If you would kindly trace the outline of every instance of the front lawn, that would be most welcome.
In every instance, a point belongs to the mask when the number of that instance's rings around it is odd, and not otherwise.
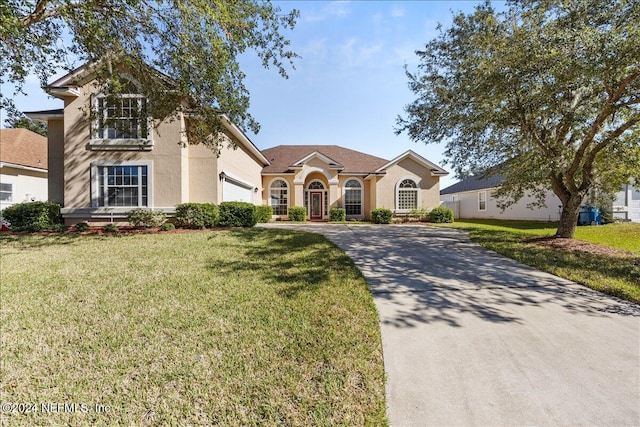
[[[594,289],[638,303],[640,299],[640,224],[628,223],[577,227],[575,235],[576,239],[598,244],[614,249],[629,252],[625,254],[599,254],[579,252],[535,244],[531,239],[536,237],[553,236],[556,230],[555,224],[546,222],[489,220],[462,220],[445,226],[470,230],[470,238],[489,249],[528,265],[577,282]]]
[[[1,236],[1,394],[3,402],[35,403],[38,411],[27,414],[3,412],[1,425],[385,425],[384,374],[377,314],[365,281],[347,256],[320,235],[282,230],[246,229],[184,233],[102,236],[55,235],[51,236]]]

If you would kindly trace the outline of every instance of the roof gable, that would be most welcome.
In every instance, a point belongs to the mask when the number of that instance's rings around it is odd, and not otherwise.
[[[295,162],[290,168],[300,168],[306,163],[310,161],[315,158],[317,158],[329,165],[330,169],[344,169],[343,165],[337,161],[332,159],[329,157],[318,151],[314,151],[301,159]]]
[[[384,172],[390,167],[398,163],[407,158],[411,158],[415,161],[431,171],[431,176],[444,176],[450,174],[446,170],[424,158],[411,150],[409,150],[385,164],[375,171],[379,173]]]
[[[0,129],[0,142],[1,146],[0,153],[0,162],[7,163],[39,169],[47,170],[47,138],[27,129],[21,128],[12,128],[10,129]]]

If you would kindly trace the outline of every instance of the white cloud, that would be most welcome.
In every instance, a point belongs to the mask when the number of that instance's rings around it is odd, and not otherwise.
[[[304,21],[311,22],[323,21],[330,18],[343,18],[348,16],[351,12],[349,5],[350,1],[331,1],[333,2],[323,3],[325,5],[318,10],[314,10],[308,13],[302,14],[300,18]]]
[[[395,18],[402,17],[404,16],[406,12],[405,9],[398,7],[394,7],[391,12],[391,16]]]

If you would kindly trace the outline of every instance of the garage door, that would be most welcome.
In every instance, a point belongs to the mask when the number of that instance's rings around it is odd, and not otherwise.
[[[251,187],[246,184],[239,182],[228,177],[225,177],[223,183],[223,201],[239,201],[253,203],[253,187]]]

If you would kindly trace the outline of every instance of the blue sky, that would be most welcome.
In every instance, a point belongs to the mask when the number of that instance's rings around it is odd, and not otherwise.
[[[296,70],[289,70],[289,79],[282,79],[274,69],[264,70],[258,59],[250,52],[242,55],[241,64],[247,76],[245,83],[251,95],[251,114],[262,125],[258,135],[247,134],[260,149],[282,144],[335,144],[391,159],[410,149],[451,171],[443,158],[444,145],[437,143],[426,144],[411,142],[406,134],[394,135],[396,116],[403,114],[403,108],[415,98],[407,86],[404,65],[415,71],[419,62],[415,52],[437,35],[437,23],[449,27],[453,11],[472,12],[477,1],[274,1],[285,12],[295,8],[302,12],[295,29],[285,33],[291,41],[291,48],[302,57],[295,61]],[[31,78],[24,87],[27,95],[14,98],[18,108],[23,111],[62,108],[62,100],[48,97],[40,88],[36,78]],[[443,189],[457,180],[451,174],[440,182]]]

